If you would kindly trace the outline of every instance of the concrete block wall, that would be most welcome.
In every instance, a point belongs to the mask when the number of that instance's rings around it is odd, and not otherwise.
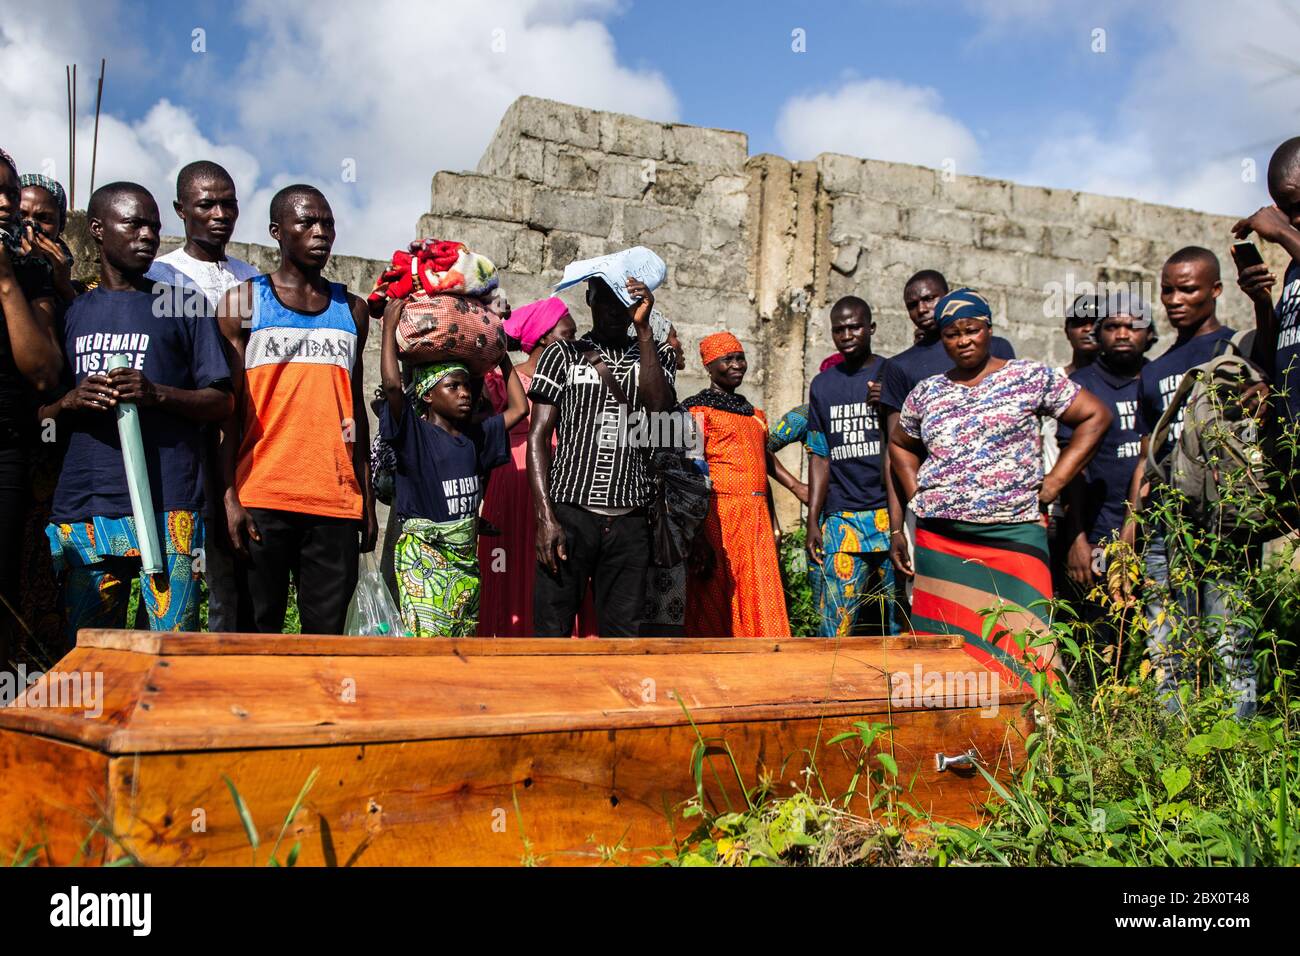
[[[657,306],[675,325],[687,351],[687,369],[680,374],[678,392],[683,396],[708,385],[698,360],[698,340],[719,329],[729,329],[756,355],[765,339],[754,305],[750,267],[749,188],[747,138],[741,133],[654,122],[620,114],[598,112],[524,96],[508,109],[474,174],[438,172],[433,179],[430,213],[421,219],[417,232],[474,243],[503,269],[502,283],[514,305],[547,295],[569,262],[640,244],[654,249],[668,264],[667,282],[656,293]],[[563,293],[581,331],[591,326],[580,288]],[[766,370],[756,367],[750,382],[761,390]]]
[[[1224,267],[1225,289],[1220,301],[1221,320],[1239,326],[1253,323],[1249,303],[1236,287],[1229,251],[1231,218],[1118,198],[967,176],[951,176],[926,168],[825,153],[817,158],[826,210],[819,221],[826,255],[817,272],[816,306],[810,313],[809,344],[819,355],[832,350],[826,320],[830,305],[842,295],[857,294],[871,302],[878,325],[876,348],[887,355],[909,346],[912,330],[901,301],[904,281],[923,267],[941,270],[953,286],[970,285],[990,299],[998,332],[1011,340],[1021,355],[1056,364],[1068,362],[1069,350],[1062,332],[1062,303],[1073,298],[1067,291],[1082,282],[1136,282],[1155,305],[1164,348],[1173,336],[1159,306],[1159,271],[1167,256],[1184,245],[1202,245],[1218,253]]]

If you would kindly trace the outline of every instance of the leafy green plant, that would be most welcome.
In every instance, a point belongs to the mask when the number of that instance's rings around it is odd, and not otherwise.
[[[319,774],[319,766],[311,771],[297,797],[287,813],[269,853],[266,865],[272,867],[291,867],[296,864],[301,848],[301,841],[296,841],[282,864],[277,855],[281,843],[292,822],[302,807]],[[257,854],[260,844],[259,834],[250,810],[236,786],[227,775],[222,776],[230,792],[251,850],[250,865],[257,865]]]
[[[778,554],[791,634],[798,636],[811,636],[818,632],[820,617],[809,575],[808,560],[805,548],[806,530],[801,527],[782,535]]]

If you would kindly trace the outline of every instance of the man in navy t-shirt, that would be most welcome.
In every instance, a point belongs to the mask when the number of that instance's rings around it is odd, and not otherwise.
[[[1157,691],[1168,710],[1176,713],[1180,707],[1177,695],[1179,685],[1194,679],[1195,667],[1181,643],[1199,616],[1207,628],[1223,631],[1214,644],[1220,670],[1226,677],[1238,717],[1249,717],[1255,711],[1255,678],[1251,630],[1232,596],[1235,590],[1224,580],[1202,576],[1198,584],[1177,590],[1170,589],[1169,564],[1179,556],[1170,553],[1178,544],[1178,538],[1169,536],[1160,520],[1150,525],[1145,557],[1147,578],[1153,583],[1146,596],[1145,614],[1148,626],[1148,650],[1159,675]],[[1136,506],[1141,500],[1144,462],[1154,429],[1186,372],[1218,355],[1235,333],[1217,322],[1216,306],[1222,287],[1219,261],[1212,251],[1201,247],[1184,247],[1167,259],[1161,274],[1161,300],[1177,338],[1169,350],[1143,368],[1139,378],[1137,426],[1141,434],[1140,457],[1131,478],[1130,497]],[[1170,430],[1170,443],[1176,441],[1183,425],[1181,409]],[[1170,616],[1177,604],[1185,623],[1177,628]],[[1157,458],[1169,453],[1167,448],[1157,450]]]
[[[1275,397],[1271,404],[1277,412],[1277,424],[1294,434],[1300,424],[1300,136],[1282,142],[1273,153],[1268,169],[1268,189],[1274,203],[1237,222],[1232,229],[1239,239],[1245,239],[1253,233],[1266,241],[1280,245],[1291,258],[1285,273],[1281,295],[1275,307],[1270,293],[1276,280],[1265,263],[1239,270],[1238,284],[1255,305],[1257,335],[1253,357],[1258,364],[1272,372]],[[1282,462],[1284,469],[1289,472],[1296,463]],[[1290,444],[1286,440],[1277,443],[1282,450]]]
[[[70,637],[81,627],[124,627],[130,577],[141,570],[140,530],[136,527],[117,422],[118,404],[132,403],[138,411],[144,463],[165,571],[141,576],[141,593],[153,630],[196,630],[203,535],[203,477],[199,466],[203,423],[221,420],[231,412],[230,370],[214,318],[190,309],[176,315],[174,289],[144,278],[159,244],[160,220],[155,200],[144,187],[131,183],[113,183],[96,190],[89,203],[88,222],[92,239],[100,246],[101,272],[99,287],[75,299],[65,315],[65,354],[76,386],[55,405],[56,427],[71,431],[47,530],[56,569],[61,571]],[[127,366],[109,370],[110,358],[125,355]]]
[[[879,401],[885,444],[892,432],[905,399],[914,387],[923,379],[949,371],[953,364],[942,344],[934,314],[935,304],[950,291],[946,278],[936,270],[923,270],[912,276],[904,286],[904,305],[919,337],[915,344],[898,355],[890,358],[881,383]],[[904,533],[904,502],[900,501],[898,491],[892,480],[886,482],[891,535]],[[1015,359],[1014,347],[1005,339],[994,335],[991,341],[990,353],[994,358]]]
[[[1093,458],[1064,492],[1066,508],[1062,529],[1066,544],[1065,573],[1082,617],[1096,625],[1102,623],[1101,605],[1087,599],[1099,576],[1105,573],[1104,544],[1116,538],[1125,524],[1133,470],[1140,459],[1141,437],[1137,421],[1139,375],[1146,363],[1145,354],[1157,340],[1150,306],[1123,290],[1097,298],[1097,312],[1093,328],[1100,352],[1094,361],[1070,373],[1070,378],[1101,400],[1111,413],[1111,423]],[[1062,449],[1069,444],[1073,429],[1061,424],[1055,437]]]
[[[832,337],[844,361],[815,376],[810,386],[807,446],[809,453],[809,508],[806,541],[813,565],[809,571],[822,577],[820,636],[849,635],[873,617],[882,621],[891,633],[895,630],[893,610],[893,575],[888,556],[888,518],[884,480],[885,458],[878,408],[870,389],[886,373],[888,362],[870,351],[875,326],[868,303],[851,295],[836,302],[830,313]]]

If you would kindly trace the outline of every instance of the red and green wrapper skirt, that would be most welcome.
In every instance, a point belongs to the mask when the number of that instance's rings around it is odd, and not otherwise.
[[[943,519],[918,519],[914,563],[915,575],[911,624],[915,633],[961,635],[967,653],[1003,678],[1033,693],[1032,677],[1044,672],[1048,681],[1057,679],[1050,665],[1055,653],[1054,645],[1029,646],[1050,632],[1050,607],[1045,603],[1053,597],[1045,527],[1037,522],[985,524]]]

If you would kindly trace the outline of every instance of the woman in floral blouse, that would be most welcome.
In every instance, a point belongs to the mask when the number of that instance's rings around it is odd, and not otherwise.
[[[1046,646],[1052,590],[1047,557],[1045,510],[1092,457],[1109,424],[1110,414],[1099,400],[1058,371],[1031,360],[995,358],[989,354],[992,319],[988,303],[971,289],[959,289],[943,297],[934,308],[944,346],[955,366],[951,371],[922,380],[906,398],[890,440],[892,468],[917,517],[915,566],[901,533],[894,536],[891,552],[897,571],[915,577],[912,622],[915,631],[962,635],[968,653],[1014,682],[1029,685],[1035,671],[1050,674],[1053,650]],[[1076,436],[1049,473],[1044,476],[1038,415],[1047,414],[1072,427]],[[983,610],[996,606],[997,626],[986,636]]]

